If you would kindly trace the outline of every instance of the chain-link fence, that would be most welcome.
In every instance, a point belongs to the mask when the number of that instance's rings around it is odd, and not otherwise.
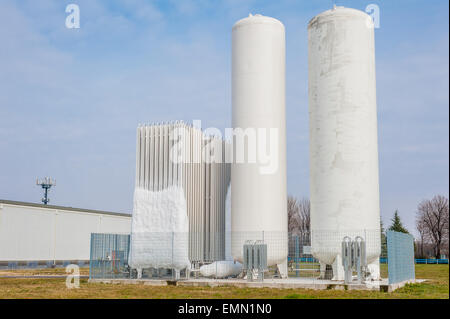
[[[90,264],[90,270],[89,277],[90,279],[101,278],[130,278],[130,269],[128,264],[128,260],[130,244],[130,235],[94,233],[93,233],[91,235]]]
[[[244,245],[257,244],[265,246],[267,260],[265,261],[264,278],[296,278],[308,280],[344,280],[345,271],[349,274],[345,283],[352,283],[362,272],[366,280],[373,280],[389,277],[389,283],[395,283],[414,278],[414,261],[413,240],[411,235],[388,231],[386,237],[377,230],[341,231],[323,231],[301,232],[287,234],[280,232],[235,232],[227,234],[226,260],[201,263],[189,261],[189,234],[176,232],[143,234],[134,237],[136,241],[130,246],[130,235],[108,234],[91,234],[90,279],[122,278],[164,279],[197,278],[245,278],[250,272],[245,266]],[[364,250],[361,259],[345,263],[343,250],[344,242],[353,243],[360,242]],[[353,255],[348,258],[357,258]]]
[[[295,233],[290,233],[289,235],[288,248],[289,246],[288,255],[288,267],[289,277],[295,277],[318,278],[320,277],[320,267],[319,260],[313,257],[311,247],[311,237],[310,232],[297,232]]]
[[[256,244],[265,246],[267,259],[264,274],[264,279],[287,278],[285,277],[309,280],[344,280],[344,262],[341,257],[342,253],[342,243],[345,238],[352,240],[360,239],[364,244],[365,269],[369,269],[370,264],[376,268],[383,247],[380,230],[336,231],[317,230],[310,232],[289,233],[265,231],[257,232],[234,232],[221,235],[226,238],[225,260],[218,260],[200,263],[190,259],[188,242],[197,236],[182,232],[133,234],[134,236],[109,234],[92,234],[91,247],[90,278],[128,278],[161,279],[202,278],[245,278],[249,272],[244,266],[245,262],[244,249],[245,244]],[[356,276],[358,269],[352,268],[352,275]],[[209,256],[215,256],[215,251],[208,251]]]
[[[225,255],[223,249],[215,251],[214,246],[206,246],[201,249],[205,255],[199,255],[204,262],[197,262],[188,247],[206,245],[206,241],[201,240],[193,245],[187,243],[204,235],[178,232],[142,234],[133,238],[129,235],[113,234],[91,234],[91,261],[69,260],[43,261],[0,261],[0,269],[13,270],[19,269],[64,267],[70,264],[77,264],[81,267],[90,266],[90,278],[140,278],[173,280],[187,278],[202,278],[223,279],[227,278],[246,279],[247,271],[244,267],[243,249],[246,242],[264,244],[267,250],[267,266],[264,272],[264,279],[290,278],[309,281],[322,280],[344,281],[344,262],[342,258],[342,242],[346,236],[353,240],[360,236],[366,245],[366,269],[364,269],[367,280],[374,281],[370,277],[369,264],[376,268],[375,261],[379,258],[379,278],[389,278],[389,283],[395,283],[406,280],[414,279],[414,261],[412,236],[390,232],[383,234],[378,230],[338,231],[315,230],[311,232],[293,232],[288,234],[281,232],[262,231],[222,233],[216,231],[217,241],[225,241]],[[357,278],[357,270],[353,264],[352,277]]]

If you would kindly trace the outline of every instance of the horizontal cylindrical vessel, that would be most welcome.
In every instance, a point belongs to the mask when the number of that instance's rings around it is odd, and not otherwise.
[[[312,254],[323,263],[328,264],[338,263],[336,257],[341,255],[341,243],[344,236],[362,236],[366,238],[368,263],[376,263],[380,253],[380,220],[379,197],[376,95],[374,39],[374,29],[372,20],[366,13],[353,9],[336,7],[313,17],[308,26],[309,74],[310,163],[311,228],[312,232]]]
[[[234,259],[242,262],[243,246],[246,240],[264,239],[268,246],[268,265],[282,264],[287,257],[286,139],[285,118],[285,32],[283,24],[274,18],[258,15],[250,16],[235,23],[232,30],[232,124],[234,131],[234,160],[232,166],[232,192],[231,196],[232,216],[231,220],[232,242],[232,255]],[[263,154],[269,156],[264,159]]]

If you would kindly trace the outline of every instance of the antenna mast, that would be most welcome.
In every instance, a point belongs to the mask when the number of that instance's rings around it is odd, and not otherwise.
[[[48,193],[49,189],[53,186],[56,186],[56,180],[52,180],[52,178],[48,177],[44,177],[46,178],[39,180],[38,178],[36,181],[36,185],[41,186],[44,190],[44,198],[42,198],[42,201],[46,206],[50,200],[48,197]]]

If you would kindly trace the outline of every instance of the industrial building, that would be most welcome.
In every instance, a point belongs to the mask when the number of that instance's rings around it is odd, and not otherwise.
[[[131,229],[131,215],[127,214],[85,209],[4,200],[0,200],[0,267],[14,264],[19,267],[31,264],[50,265],[62,265],[69,262],[88,262],[90,257],[90,243],[91,233],[110,233],[129,234]]]

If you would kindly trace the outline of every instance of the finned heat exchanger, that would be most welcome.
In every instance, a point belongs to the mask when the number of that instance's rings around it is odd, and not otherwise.
[[[166,124],[144,125],[137,128],[136,179],[132,225],[130,265],[134,268],[167,268],[184,269],[187,263],[201,263],[225,259],[225,201],[230,180],[230,164],[225,164],[225,143],[221,138],[206,136],[200,129],[182,122],[175,122]]]

